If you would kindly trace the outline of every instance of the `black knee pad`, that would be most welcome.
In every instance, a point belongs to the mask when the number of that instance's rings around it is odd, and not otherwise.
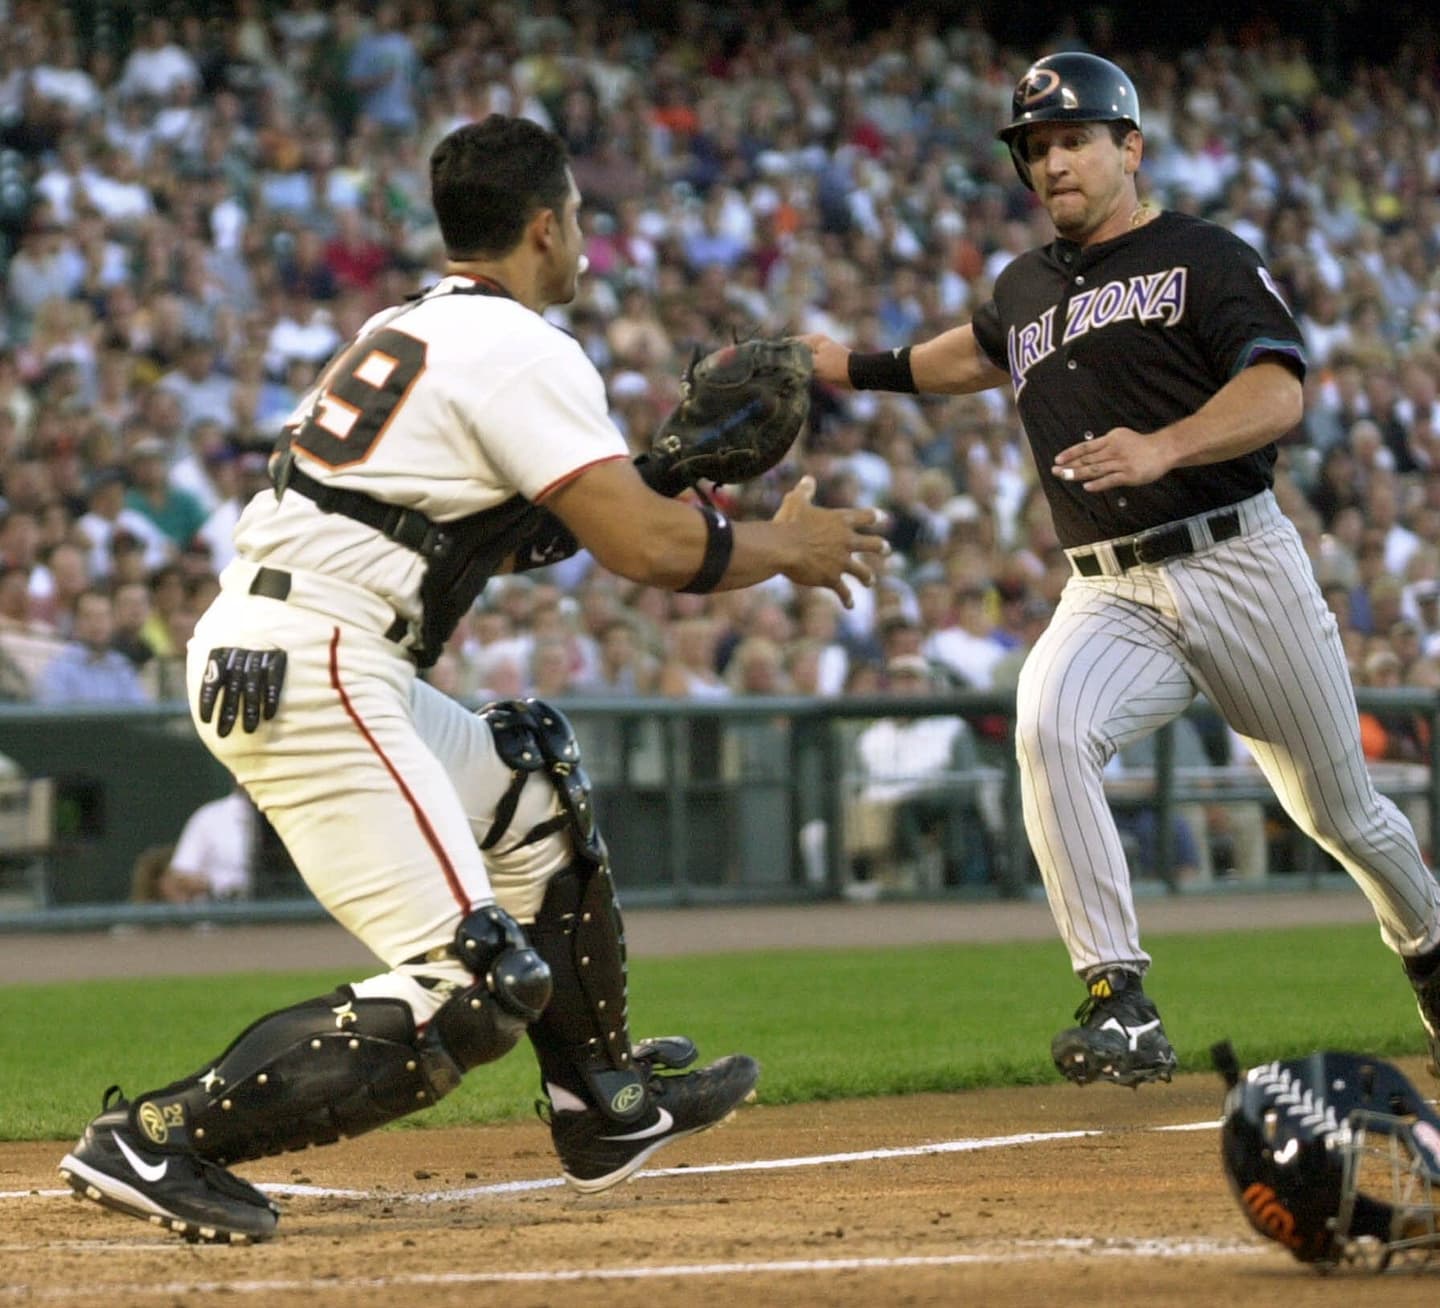
[[[539,1018],[551,998],[551,969],[527,940],[518,923],[496,905],[488,905],[467,916],[457,932],[454,952],[478,978],[477,983],[452,993],[430,1021],[421,1041],[438,1076],[448,1070],[446,1093],[469,1068],[500,1058],[515,1046],[530,1024]]]
[[[577,859],[597,868],[605,859],[604,846],[596,825],[590,782],[581,764],[579,745],[571,725],[563,713],[543,701],[529,699],[494,702],[483,707],[477,713],[489,725],[499,758],[512,770],[512,783],[496,809],[481,849],[492,849],[506,836],[528,774],[543,771],[557,794],[563,813],[525,833],[517,844],[529,844],[559,830],[569,831]]]

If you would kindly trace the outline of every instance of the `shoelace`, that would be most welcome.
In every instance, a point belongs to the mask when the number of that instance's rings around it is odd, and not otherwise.
[[[1075,1018],[1079,1024],[1086,1025],[1094,1013],[1102,1006],[1121,999],[1126,996],[1132,995],[1132,990],[1113,992],[1104,996],[1087,993],[1086,997],[1075,1011]]]

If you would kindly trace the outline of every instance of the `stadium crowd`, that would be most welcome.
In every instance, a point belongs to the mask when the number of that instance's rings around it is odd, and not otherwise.
[[[336,345],[374,311],[438,274],[442,252],[427,200],[427,153],[454,126],[494,111],[526,114],[564,135],[583,194],[589,268],[579,298],[555,319],[578,337],[607,380],[615,420],[638,450],[674,401],[688,355],[740,334],[823,331],[865,350],[906,345],[965,317],[1016,252],[1051,238],[1048,223],[995,137],[1017,76],[1041,50],[1001,49],[976,18],[948,28],[915,11],[863,36],[821,9],[812,23],[764,8],[676,6],[659,28],[586,0],[486,4],[393,0],[150,7],[15,0],[0,35],[0,219],[6,234],[0,416],[0,697],[54,702],[174,698],[184,642],[215,587],[240,506],[266,483],[266,456],[280,425]],[[1253,23],[1174,59],[1116,51],[1100,10],[1088,27],[1057,31],[1046,48],[1094,48],[1124,61],[1142,93],[1145,197],[1220,220],[1263,251],[1311,350],[1305,423],[1283,446],[1276,492],[1300,525],[1348,646],[1357,684],[1440,685],[1440,46],[1422,30],[1383,66],[1322,67],[1299,37]],[[1008,394],[973,397],[817,394],[811,431],[766,482],[731,495],[736,512],[767,516],[796,476],[815,473],[823,500],[884,506],[894,549],[885,578],[846,612],[825,592],[794,593],[783,581],[740,593],[693,597],[632,588],[580,556],[542,572],[494,580],[430,676],[458,696],[843,694],[884,688],[887,664],[920,656],[949,685],[1006,686],[1068,577]],[[1416,757],[1412,725],[1375,719],[1366,734],[1375,757]]]

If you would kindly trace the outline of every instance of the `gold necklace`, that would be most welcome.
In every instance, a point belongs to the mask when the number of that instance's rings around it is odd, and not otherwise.
[[[1149,221],[1157,215],[1158,211],[1150,202],[1146,201],[1138,204],[1132,212],[1129,225],[1131,229],[1137,228]]]

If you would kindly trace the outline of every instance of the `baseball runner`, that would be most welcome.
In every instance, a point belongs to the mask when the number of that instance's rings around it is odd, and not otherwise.
[[[1027,659],[1017,691],[1017,744],[1026,828],[1060,934],[1088,991],[1073,1027],[1056,1035],[1051,1052],[1060,1071],[1077,1084],[1102,1079],[1128,1085],[1171,1077],[1177,1059],[1141,980],[1151,960],[1140,944],[1127,865],[1102,785],[1102,768],[1116,751],[1175,717],[1202,691],[1246,741],[1289,815],[1347,869],[1373,904],[1385,942],[1401,956],[1417,993],[1433,1056],[1440,1051],[1440,897],[1407,820],[1372,785],[1363,760],[1354,697],[1335,622],[1319,593],[1298,534],[1272,496],[1274,440],[1300,421],[1305,360],[1300,334],[1270,274],[1251,248],[1215,224],[1139,204],[1135,180],[1143,146],[1136,89],[1121,68],[1089,53],[1062,53],[1035,62],[1014,91],[1012,120],[1002,132],[1020,176],[1048,209],[1058,239],[1009,263],[973,320],[908,350],[854,355],[823,336],[807,337],[821,379],[862,388],[961,394],[1010,382],[1072,572],[1050,626]]]
[[[574,737],[562,713],[538,700],[493,703],[474,715],[418,680],[491,575],[588,548],[603,566],[642,583],[695,592],[742,587],[778,575],[848,596],[847,578],[870,584],[869,557],[884,551],[872,510],[827,511],[812,505],[813,481],[803,480],[769,523],[732,523],[714,509],[667,498],[698,477],[744,476],[777,461],[798,432],[809,396],[809,351],[733,348],[691,370],[683,403],[654,449],[634,464],[606,412],[604,384],[576,341],[541,318],[544,308],[573,298],[581,259],[579,196],[560,139],[525,120],[495,116],[452,132],[431,156],[433,200],[448,253],[447,275],[426,294],[374,316],[335,359],[293,417],[273,465],[274,489],[254,497],[236,528],[237,555],[188,649],[188,691],[197,730],[275,826],[316,898],[383,961],[386,971],[259,1019],[193,1074],[129,1100],[111,1098],[60,1167],[78,1194],[198,1240],[244,1242],[273,1234],[278,1212],[259,1191],[227,1170],[234,1163],[361,1133],[431,1104],[454,1088],[467,1070],[505,1055],[527,1031],[540,1065],[548,1121],[565,1180],[589,1194],[628,1178],[658,1147],[719,1122],[754,1092],[759,1066],[741,1054],[686,1073],[696,1050],[683,1036],[632,1044],[628,1025],[625,944],[609,866]]]

